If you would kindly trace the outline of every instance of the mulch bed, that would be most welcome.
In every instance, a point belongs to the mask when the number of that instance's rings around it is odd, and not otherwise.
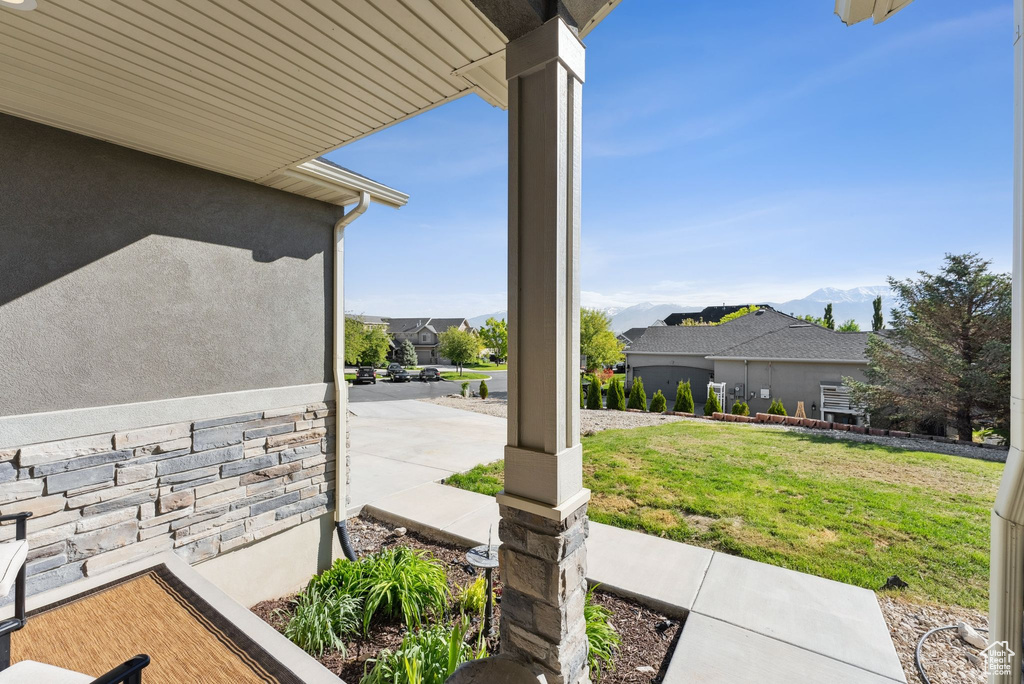
[[[679,631],[678,622],[629,600],[598,591],[595,595],[595,601],[611,610],[613,625],[622,637],[622,643],[616,655],[614,670],[605,670],[600,677],[601,684],[659,684],[664,677]],[[474,581],[474,571],[465,561],[465,549],[455,545],[434,541],[375,520],[361,517],[350,521],[349,529],[354,548],[361,555],[394,546],[404,546],[428,551],[445,564],[449,586],[454,591]],[[404,625],[392,624],[374,624],[367,636],[358,638],[349,643],[347,658],[336,652],[328,652],[317,660],[349,684],[357,684],[363,675],[367,660],[374,657],[383,647],[393,649],[399,645],[406,631]],[[252,612],[279,631],[283,631],[291,612],[293,595],[274,600],[261,602],[251,608]],[[488,652],[494,655],[499,649],[497,637],[488,640]],[[501,582],[499,569],[494,571],[495,592],[500,596]],[[495,625],[500,618],[500,600],[495,606]],[[477,634],[475,630],[469,637],[475,645]]]

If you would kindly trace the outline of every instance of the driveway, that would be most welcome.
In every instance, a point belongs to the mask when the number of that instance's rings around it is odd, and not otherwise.
[[[351,457],[350,512],[370,502],[470,469],[479,464],[502,459],[507,436],[506,423],[504,419],[413,400],[370,400],[350,403]],[[429,386],[447,385],[450,394],[453,384],[441,382]],[[400,384],[398,392],[407,387]],[[378,389],[386,384],[378,382]]]
[[[353,385],[349,387],[349,404],[364,402],[384,402],[435,397],[459,393],[461,389],[461,381],[420,382],[416,380],[406,383],[394,383],[383,377],[379,377],[376,384]],[[487,383],[490,395],[496,398],[507,398],[507,371],[485,371],[491,378]],[[478,391],[480,380],[470,380],[472,391]]]

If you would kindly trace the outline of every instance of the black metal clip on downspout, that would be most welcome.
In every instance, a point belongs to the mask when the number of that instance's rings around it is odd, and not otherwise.
[[[15,586],[15,616],[0,623],[0,672],[10,666],[10,647],[11,633],[22,629],[26,623],[26,561],[19,570]],[[14,521],[16,526],[16,541],[24,541],[27,537],[27,519],[33,515],[30,511],[0,516],[0,523]]]

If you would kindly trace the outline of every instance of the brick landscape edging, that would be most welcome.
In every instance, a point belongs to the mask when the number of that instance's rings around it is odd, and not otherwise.
[[[29,510],[28,592],[32,595],[170,549],[189,563],[197,563],[322,516],[332,509],[334,498],[334,402],[269,409],[240,415],[102,434],[0,450],[0,515]],[[0,542],[14,537],[14,525],[0,526]]]

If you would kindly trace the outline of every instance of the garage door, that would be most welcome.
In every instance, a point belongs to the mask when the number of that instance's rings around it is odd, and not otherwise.
[[[696,413],[702,414],[703,406],[707,398],[707,385],[711,378],[713,372],[709,369],[675,366],[645,366],[641,367],[633,366],[633,375],[642,378],[646,395],[649,403],[656,391],[660,389],[665,396],[670,411],[674,404],[677,386],[679,382],[689,380],[694,400]]]

